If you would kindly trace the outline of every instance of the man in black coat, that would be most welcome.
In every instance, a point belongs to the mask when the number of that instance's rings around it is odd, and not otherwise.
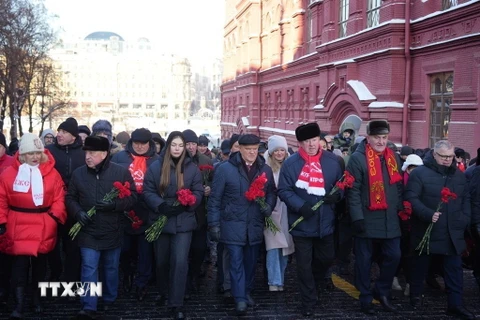
[[[137,200],[135,185],[129,171],[120,165],[110,162],[109,152],[110,144],[107,138],[96,136],[86,137],[84,148],[86,165],[75,170],[70,181],[66,201],[68,214],[82,226],[76,238],[81,252],[81,282],[99,282],[98,268],[102,260],[103,274],[102,285],[105,310],[116,300],[118,289],[118,271],[124,224],[124,212],[129,210]],[[79,315],[85,318],[95,318],[98,297],[89,295],[88,291],[85,296],[81,298],[82,308]],[[127,181],[130,185],[129,195],[115,197],[109,202],[104,200],[105,195],[111,191],[115,182],[120,182],[123,186]],[[86,212],[95,206],[95,213],[91,216]]]
[[[55,168],[60,174],[67,188],[74,170],[84,165],[85,154],[82,149],[83,141],[79,135],[78,122],[73,118],[68,118],[59,125],[54,143],[44,147],[49,150],[55,160]],[[57,281],[63,270],[62,281],[79,281],[80,275],[80,252],[78,246],[68,235],[68,231],[76,221],[69,217],[63,226],[59,225],[58,231],[58,240],[54,249],[48,256],[49,267],[52,269],[50,281]],[[65,253],[65,268],[63,268],[60,253],[60,242],[63,242],[63,250]]]
[[[420,304],[424,278],[430,263],[430,253],[443,256],[444,277],[448,301],[447,314],[464,319],[475,319],[474,315],[463,306],[463,275],[461,255],[466,248],[464,233],[471,222],[471,209],[470,196],[465,176],[458,168],[454,160],[455,155],[454,147],[449,141],[441,140],[436,143],[433,150],[428,153],[424,159],[424,166],[420,166],[411,173],[406,188],[405,199],[411,203],[413,211],[411,219],[411,240],[412,248],[417,248],[431,223],[433,224],[427,250],[421,252],[417,250],[413,256],[413,264],[410,287],[410,302],[416,309]],[[457,196],[442,200],[442,188],[447,188]]]
[[[125,150],[121,151],[113,156],[111,161],[120,165],[129,170],[136,187],[138,196],[138,200],[132,209],[136,217],[143,222],[139,228],[133,228],[131,222],[126,226],[120,261],[120,266],[124,275],[123,286],[125,292],[130,292],[134,283],[137,297],[139,301],[143,301],[147,293],[147,286],[153,274],[153,245],[145,239],[144,233],[147,228],[147,224],[149,216],[149,209],[143,198],[143,187],[144,177],[149,166],[160,158],[156,153],[156,147],[150,131],[144,128],[140,128],[133,131],[130,138],[125,145]],[[135,273],[137,276],[133,280]]]
[[[477,152],[479,157],[477,161],[479,164],[472,170],[470,180],[469,187],[471,199],[472,213],[472,226],[474,238],[476,243],[475,252],[474,269],[473,273],[476,279],[478,285],[480,288],[480,147]]]
[[[352,174],[355,179],[353,186],[347,193],[347,201],[352,223],[352,229],[354,237],[355,271],[355,286],[360,292],[361,311],[369,315],[375,313],[372,301],[373,297],[379,300],[385,310],[391,312],[396,312],[396,308],[390,303],[389,299],[392,282],[401,258],[400,243],[401,232],[398,214],[402,207],[402,178],[400,174],[399,160],[394,152],[387,147],[388,137],[390,130],[389,123],[385,120],[372,120],[367,125],[367,137],[358,146],[350,158],[346,170]],[[381,254],[380,277],[376,280],[374,293],[372,292],[370,273],[373,255],[378,249]]]

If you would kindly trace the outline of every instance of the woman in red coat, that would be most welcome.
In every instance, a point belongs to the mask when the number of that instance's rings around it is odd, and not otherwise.
[[[60,175],[54,168],[55,161],[49,151],[44,149],[42,142],[35,134],[27,133],[21,137],[19,150],[15,155],[15,163],[4,171],[0,183],[0,251],[12,256],[12,266],[11,283],[15,290],[15,299],[16,305],[11,317],[18,318],[22,316],[25,288],[28,282],[28,273],[31,260],[32,268],[32,282],[35,290],[33,301],[36,312],[42,312],[38,286],[38,281],[44,281],[47,267],[47,253],[54,249],[57,238],[57,223],[63,224],[66,219],[66,210],[64,200],[65,195],[63,182]]]

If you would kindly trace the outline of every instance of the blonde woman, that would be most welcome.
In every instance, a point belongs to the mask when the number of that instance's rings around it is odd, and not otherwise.
[[[267,253],[267,267],[269,291],[283,291],[284,283],[284,276],[289,254],[294,253],[294,246],[292,237],[288,231],[288,223],[287,208],[284,202],[277,198],[277,202],[271,216],[275,223],[282,231],[274,234],[265,228],[264,235]],[[285,137],[274,135],[268,139],[268,150],[264,155],[267,163],[272,169],[276,186],[278,186],[278,181],[280,170],[284,160],[289,156],[287,143]]]

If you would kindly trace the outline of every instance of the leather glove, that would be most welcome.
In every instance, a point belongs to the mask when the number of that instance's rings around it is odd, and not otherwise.
[[[362,219],[360,220],[355,221],[352,223],[352,227],[356,234],[361,234],[365,233],[366,229],[365,227],[365,223],[364,219]]]
[[[58,224],[60,224],[60,220],[50,212],[47,214]]]
[[[212,227],[210,228],[209,229],[209,234],[210,238],[212,241],[219,242],[220,238],[220,228],[218,227]]]
[[[2,235],[6,233],[6,224],[4,223],[5,224],[0,224],[0,235]]]
[[[311,206],[307,203],[306,203],[300,208],[299,213],[305,218],[303,219],[307,220],[315,215],[315,211],[312,210]]]
[[[340,192],[336,192],[332,195],[326,195],[323,199],[325,204],[334,204],[340,201],[341,200],[341,196]]]
[[[113,201],[108,202],[106,201],[99,201],[101,202],[97,202],[95,205],[96,210],[101,211],[109,212],[114,210],[116,206],[115,202]]]
[[[267,204],[266,208],[261,208],[260,210],[262,214],[266,217],[267,217],[271,216],[272,212],[272,208],[271,210],[270,205]]]
[[[78,222],[83,226],[84,226],[91,222],[91,218],[88,216],[87,212],[83,211],[80,211],[76,213],[75,217]]]
[[[166,216],[168,218],[172,218],[170,217],[176,216],[185,211],[185,207],[181,205],[175,206],[168,205],[166,202],[163,202],[160,206],[159,204],[158,211],[159,213]]]

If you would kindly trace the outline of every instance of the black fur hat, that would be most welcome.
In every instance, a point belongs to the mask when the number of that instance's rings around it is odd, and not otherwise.
[[[321,133],[320,127],[319,127],[318,123],[314,122],[315,123],[308,123],[304,125],[302,125],[296,128],[295,133],[297,141],[301,142],[315,137],[320,137]]]
[[[367,134],[370,135],[381,135],[388,134],[390,131],[390,126],[387,120],[371,120],[367,125]]]
[[[83,145],[83,150],[90,151],[107,151],[107,153],[110,149],[110,143],[108,139],[104,137],[100,136],[87,136],[85,140],[84,147]]]

